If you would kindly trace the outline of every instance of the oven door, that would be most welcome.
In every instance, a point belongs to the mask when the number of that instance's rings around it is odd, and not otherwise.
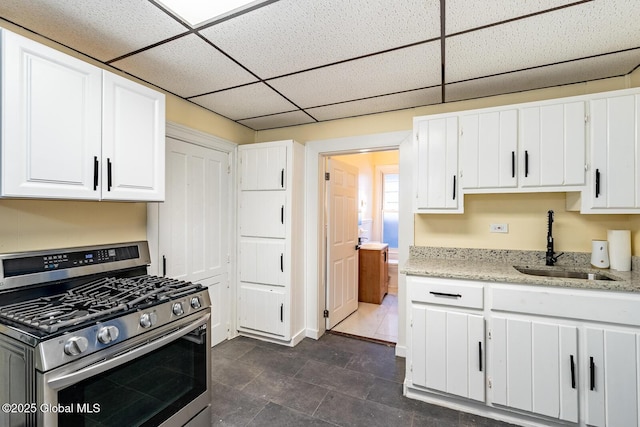
[[[210,411],[211,393],[209,384],[210,372],[210,310],[208,309],[122,343],[100,353],[88,356],[73,363],[42,374],[38,372],[38,426],[118,426],[187,426],[211,425]]]

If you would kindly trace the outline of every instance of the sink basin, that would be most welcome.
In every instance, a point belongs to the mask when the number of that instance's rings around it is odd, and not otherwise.
[[[522,273],[530,275],[558,278],[565,278],[589,280],[616,280],[616,279],[603,274],[597,273],[556,269],[539,269],[527,267],[513,266],[516,270]]]

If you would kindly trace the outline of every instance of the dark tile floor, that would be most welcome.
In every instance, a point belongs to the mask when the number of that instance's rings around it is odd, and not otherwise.
[[[484,426],[507,426],[507,424],[405,398],[401,394],[406,359],[395,357],[394,347],[326,333],[320,340],[305,339],[295,347],[291,348],[243,337],[239,337],[212,348],[212,386],[213,390],[212,409],[214,426],[355,426],[371,427],[382,426]]]

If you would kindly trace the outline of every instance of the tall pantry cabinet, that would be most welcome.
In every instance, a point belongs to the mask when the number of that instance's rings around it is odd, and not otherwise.
[[[304,338],[304,292],[303,286],[304,274],[303,268],[304,237],[304,147],[294,140],[243,145],[239,146],[239,246],[238,329],[241,334],[293,346]]]

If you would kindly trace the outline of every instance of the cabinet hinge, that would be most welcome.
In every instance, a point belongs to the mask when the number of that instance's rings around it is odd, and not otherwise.
[[[585,115],[584,119],[585,123],[588,123],[589,121],[589,115]]]
[[[325,309],[323,312],[323,316],[324,318],[328,318],[329,316],[329,311]]]
[[[325,180],[328,181],[330,180],[330,174],[329,172],[325,172]]]
[[[488,330],[488,331],[487,335],[489,340],[493,339],[492,338],[492,335],[491,330]]]
[[[487,380],[487,385],[490,390],[492,387],[492,379],[489,377]]]
[[[227,254],[227,262],[229,265],[230,261],[230,254]]]
[[[413,365],[411,362],[410,367],[410,372],[413,372]]]

